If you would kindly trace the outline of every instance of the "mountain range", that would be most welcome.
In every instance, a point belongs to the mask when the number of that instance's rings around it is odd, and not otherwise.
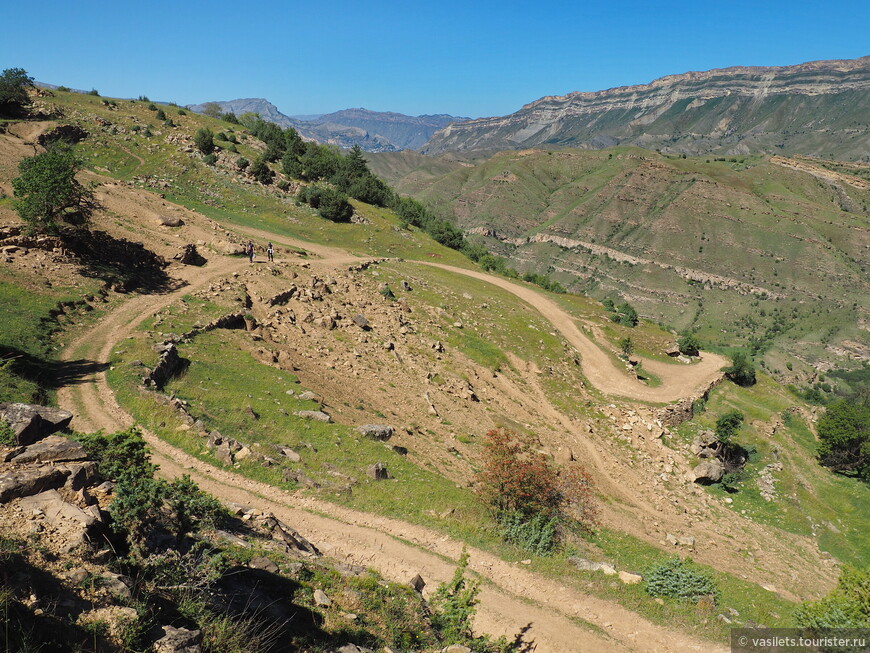
[[[316,116],[292,117],[282,114],[274,104],[262,98],[250,98],[216,102],[224,112],[233,111],[237,116],[249,112],[257,113],[265,120],[275,123],[284,128],[291,127],[297,130],[303,138],[321,143],[332,144],[345,149],[358,145],[364,150],[370,152],[398,151],[405,149],[416,149],[422,147],[434,132],[455,121],[469,120],[444,114],[412,116],[391,112],[376,112],[361,108],[349,109]],[[187,106],[198,114],[204,112],[207,103]]]
[[[506,116],[483,118],[452,124],[435,133],[421,151],[427,155],[453,151],[496,151],[522,148],[563,146],[595,149],[628,144],[670,153],[739,155],[752,153],[801,154],[852,160],[870,161],[870,55],[854,60],[818,61],[783,67],[735,67],[665,76],[646,85],[626,86],[595,92],[575,92],[567,95],[543,97]]]

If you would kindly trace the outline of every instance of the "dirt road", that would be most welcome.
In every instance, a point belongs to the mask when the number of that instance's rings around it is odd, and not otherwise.
[[[614,365],[613,360],[576,326],[575,319],[544,295],[528,287],[483,272],[430,262],[423,262],[428,265],[488,282],[517,296],[539,311],[581,354],[583,372],[591,384],[603,393],[632,399],[656,402],[671,402],[699,393],[721,376],[721,368],[728,364],[728,360],[716,354],[706,353],[698,364],[684,366],[645,359],[641,359],[644,368],[661,379],[661,385],[657,387],[645,386]]]
[[[189,473],[200,486],[222,500],[249,505],[270,512],[297,528],[329,556],[372,567],[391,581],[406,582],[418,572],[427,582],[429,591],[451,577],[464,543],[427,528],[344,508],[246,479],[197,460],[147,432],[145,436],[164,477]],[[718,651],[715,645],[654,624],[612,601],[601,600],[472,547],[469,567],[483,579],[476,628],[485,633],[512,635],[527,627],[526,640],[535,640],[538,652],[603,651]],[[149,316],[186,294],[208,285],[213,280],[249,265],[245,260],[214,256],[205,268],[186,267],[174,271],[181,284],[165,294],[134,296],[84,333],[63,352],[64,360],[86,359],[107,362],[114,347]],[[127,428],[134,420],[118,406],[102,372],[59,390],[58,403],[78,415],[74,427],[83,430]],[[318,265],[347,264],[347,253],[323,249],[318,252],[326,257]],[[571,323],[558,309],[550,312],[556,319]],[[483,274],[486,280],[501,285],[503,280]],[[291,244],[283,239],[272,238],[275,243]],[[294,246],[312,247],[293,241]]]

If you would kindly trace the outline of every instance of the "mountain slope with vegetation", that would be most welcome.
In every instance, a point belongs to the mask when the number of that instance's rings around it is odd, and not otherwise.
[[[633,393],[606,394],[595,385],[592,367],[641,392],[667,387],[669,377],[690,377],[714,358],[662,356],[675,338],[618,301],[612,310],[586,297],[565,293],[550,277],[513,272],[430,211],[396,194],[373,175],[359,150],[344,155],[257,120],[232,121],[191,114],[182,107],[60,91],[33,97],[29,120],[5,122],[0,137],[0,246],[4,259],[2,287],[18,309],[0,315],[4,400],[54,399],[75,413],[74,429],[112,433],[138,423],[166,478],[187,474],[222,501],[244,503],[247,509],[272,513],[339,563],[370,566],[395,583],[423,576],[423,598],[443,607],[433,621],[405,621],[394,600],[403,593],[327,560],[303,567],[294,596],[315,616],[302,650],[329,650],[338,640],[409,650],[435,651],[454,641],[484,648],[471,631],[469,607],[479,598],[473,632],[506,635],[516,650],[534,640],[538,651],[693,648],[724,649],[730,622],[788,626],[803,599],[819,599],[834,588],[840,563],[867,565],[868,486],[818,465],[814,425],[819,413],[745,361],[669,405],[632,400]],[[59,125],[73,125],[87,133],[72,149],[83,168],[75,178],[94,195],[87,223],[65,210],[54,233],[29,230],[16,211],[13,183]],[[42,608],[2,576],[7,603],[22,620],[39,618]],[[467,546],[469,577],[481,580],[479,594],[452,578]],[[332,605],[316,602],[315,587],[329,579]],[[486,274],[461,252],[504,272],[505,276]],[[224,650],[270,650],[251,641]],[[278,583],[274,571],[244,573]],[[276,562],[280,572],[299,569],[283,559]],[[243,253],[252,240],[253,262]]]
[[[475,236],[521,271],[549,274],[568,289],[600,298],[626,299],[645,317],[680,331],[691,330],[707,346],[748,347],[788,382],[805,382],[834,363],[868,359],[867,301],[870,278],[870,168],[865,164],[842,164],[806,158],[760,157],[675,158],[634,148],[617,148],[592,152],[576,150],[507,152],[468,163],[418,161],[385,154],[371,157],[371,166],[403,191],[413,193],[437,214],[454,221],[473,240]]]
[[[870,111],[870,56],[852,60],[819,61],[784,67],[738,67],[665,76],[648,84],[542,98],[507,116],[485,118],[454,124],[436,133],[421,151],[429,155],[452,151],[492,151],[547,146],[597,149],[619,145],[632,145],[674,153],[692,155],[802,154],[837,159],[869,161],[870,141],[867,116]]]

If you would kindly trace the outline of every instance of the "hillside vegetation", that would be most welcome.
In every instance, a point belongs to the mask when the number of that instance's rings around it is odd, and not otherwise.
[[[671,157],[633,148],[619,148],[592,152],[575,150],[506,152],[470,163],[417,161],[395,155],[370,156],[373,169],[386,177],[400,190],[414,194],[440,215],[449,217],[523,272],[547,273],[571,290],[599,298],[626,298],[644,317],[678,331],[692,330],[706,347],[745,347],[759,355],[781,380],[801,384],[812,378],[817,369],[868,357],[867,317],[870,275],[870,193],[866,165],[825,163],[809,158],[756,157]]]
[[[649,315],[650,295],[624,290],[636,265],[612,264],[613,310],[586,296],[544,291],[551,276],[582,288],[554,263],[537,268],[524,259],[533,249],[574,252],[549,240],[513,245],[489,232],[484,237],[520,270],[486,275],[462,250],[491,267],[497,259],[473,248],[446,222],[394,197],[378,206],[351,198],[351,220],[337,223],[302,201],[316,188],[337,192],[353,178],[312,174],[292,141],[258,124],[193,115],[180,107],[60,91],[35,98],[30,121],[9,122],[0,136],[0,210],[5,293],[18,309],[1,315],[4,400],[55,399],[75,414],[74,428],[84,433],[122,431],[137,423],[167,479],[187,475],[223,502],[241,504],[241,521],[271,513],[326,554],[315,563],[276,559],[280,574],[251,570],[248,553],[230,551],[231,564],[275,584],[290,570],[294,604],[307,619],[294,645],[310,651],[331,651],[340,642],[431,652],[455,642],[484,650],[474,634],[506,635],[505,648],[540,650],[722,650],[731,624],[792,625],[801,601],[821,598],[835,587],[841,563],[867,566],[870,494],[869,486],[817,464],[814,425],[820,413],[759,369],[756,384],[743,388],[724,378],[710,353],[673,359],[663,354],[676,334],[632,314]],[[445,188],[518,189],[506,238],[546,232],[550,226],[519,214],[527,186],[588,241],[611,236],[621,213],[614,207],[609,229],[563,198],[581,177],[588,201],[619,207],[626,197],[639,202],[647,183],[672,189],[656,216],[667,215],[683,189],[733,187],[741,163],[673,160],[634,149],[599,153],[517,153],[473,165],[455,161],[431,172]],[[81,126],[88,135],[73,148],[85,164],[78,180],[93,187],[95,206],[87,226],[69,227],[56,236],[27,234],[10,197],[20,161],[43,150],[36,140],[60,123]],[[745,182],[743,202],[716,211],[720,222],[742,223],[739,206],[769,205],[771,243],[778,244],[788,210],[803,206],[801,191],[824,209],[826,194],[814,177],[771,161],[752,160],[746,173],[768,171],[778,185],[768,204]],[[865,301],[834,275],[857,274],[855,233],[863,214],[829,208],[808,229],[830,234],[832,305]],[[763,308],[792,307],[784,264],[767,296],[734,294]],[[697,475],[698,467],[712,464],[706,444],[736,452],[719,480]],[[704,346],[725,344],[711,337],[729,304],[692,322]],[[424,579],[421,595],[386,584],[358,566],[370,566],[389,581],[406,585],[417,573]],[[36,604],[7,586],[16,615],[36,619]],[[685,291],[731,298],[730,290],[699,282]],[[477,214],[494,220],[484,202],[459,216],[466,230]],[[823,279],[803,269],[810,291],[821,295]],[[645,397],[681,388],[669,405]],[[271,650],[251,640],[222,650]],[[464,569],[481,584],[477,594],[461,581]],[[745,259],[747,248],[711,229]],[[608,395],[596,383],[603,377],[621,389]],[[815,249],[816,231],[798,241],[819,257]],[[333,603],[318,602],[314,590],[325,585]],[[327,162],[339,160],[335,152],[310,150]],[[249,239],[255,245],[253,262],[242,253]],[[265,244],[272,243],[275,261],[265,260]],[[547,483],[528,483],[529,469]],[[669,264],[689,256],[674,249]],[[728,335],[728,346],[751,343]],[[68,554],[91,556],[87,545]],[[842,191],[855,203],[865,196]],[[358,152],[340,161],[357,164]]]

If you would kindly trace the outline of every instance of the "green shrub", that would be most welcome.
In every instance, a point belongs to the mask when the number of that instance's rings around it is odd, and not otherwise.
[[[663,597],[696,602],[699,598],[708,596],[712,598],[714,602],[718,602],[720,593],[713,580],[708,576],[690,566],[691,561],[683,561],[678,558],[674,558],[658,565],[649,570],[645,575],[647,580],[646,585],[647,593],[655,597]]]
[[[214,153],[210,153],[204,156],[203,160],[206,165],[213,166],[217,163],[217,157]]]
[[[87,94],[93,96],[100,96],[100,94],[96,89],[92,88]]]
[[[265,185],[271,184],[274,178],[275,174],[268,165],[264,157],[261,156],[256,159],[252,165],[250,171],[252,175],[256,180]]]
[[[207,128],[199,128],[194,136],[194,144],[201,153],[206,154],[212,153],[214,149],[214,136],[212,131]]]
[[[870,482],[870,405],[844,400],[838,400],[827,407],[817,426],[819,440],[817,452],[821,464],[837,472],[862,477],[865,481]]]
[[[165,113],[163,109],[162,108],[158,108],[155,114],[155,118],[158,120],[165,121],[167,118]]]
[[[716,435],[720,442],[728,444],[744,422],[744,414],[738,410],[732,410],[718,417],[715,427]]]
[[[700,342],[695,335],[689,333],[681,336],[677,341],[677,347],[682,354],[690,356],[697,356],[700,352],[701,345]]]
[[[330,187],[321,185],[310,185],[300,190],[299,199],[307,203],[313,208],[317,209],[321,216],[334,222],[348,222],[353,213],[353,208],[349,203],[346,195]]]
[[[737,385],[745,387],[751,386],[756,383],[756,374],[754,366],[745,353],[741,352],[737,352],[732,358],[732,365],[728,367],[724,370],[727,377]]]
[[[547,556],[552,553],[556,545],[556,531],[559,520],[555,518],[549,518],[543,514],[536,515],[530,519],[518,511],[504,513],[499,517],[500,533],[503,539],[535,555],[542,556]]]
[[[15,434],[12,428],[6,420],[0,418],[0,445],[13,446],[16,444]]]
[[[844,566],[841,572],[837,587],[821,600],[802,603],[796,610],[793,617],[797,626],[817,630],[829,628],[870,628],[870,567],[860,570],[850,566]]]
[[[244,157],[239,157],[236,162],[236,165],[239,170],[245,170],[250,164],[249,160]]]
[[[153,103],[149,103],[146,108],[149,110],[153,111],[157,111],[158,109],[158,107]]]

